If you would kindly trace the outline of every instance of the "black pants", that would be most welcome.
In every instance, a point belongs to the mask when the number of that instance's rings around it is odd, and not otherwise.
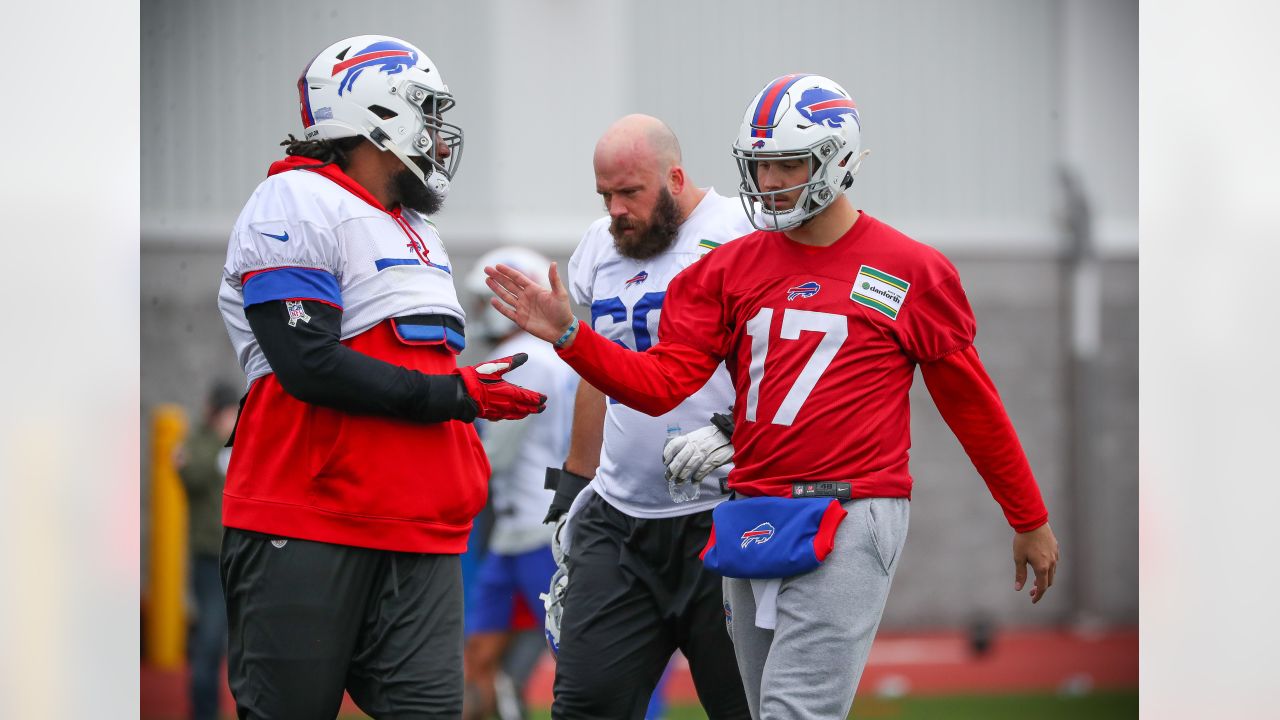
[[[709,536],[711,511],[667,519],[639,519],[628,516],[594,495],[574,517],[559,651],[555,673],[553,719],[643,719],[649,699],[671,655],[678,647],[687,657],[700,701],[711,719],[749,718],[749,712],[731,641],[726,629],[721,577],[704,569],[698,556]]]
[[[459,556],[392,552],[280,538],[228,528],[224,537],[220,563],[230,629],[228,675],[239,718],[307,720],[336,718],[345,688],[364,712],[375,718],[457,718],[462,712],[462,592]]]

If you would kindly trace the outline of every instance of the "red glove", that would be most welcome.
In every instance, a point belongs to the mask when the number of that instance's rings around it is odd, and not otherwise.
[[[523,364],[527,359],[527,353],[518,353],[514,355],[472,366],[458,368],[455,372],[460,375],[468,395],[476,407],[476,416],[487,420],[520,419],[530,414],[543,412],[547,396],[509,383],[501,379],[503,374]]]

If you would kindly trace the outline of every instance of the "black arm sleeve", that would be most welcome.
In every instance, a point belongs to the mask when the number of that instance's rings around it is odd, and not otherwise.
[[[246,318],[268,362],[284,390],[301,401],[346,412],[387,416],[421,422],[439,422],[454,419],[470,422],[476,418],[477,407],[466,392],[461,378],[455,375],[428,375],[370,357],[339,344],[342,310],[326,303],[301,300],[309,320],[299,320],[291,327],[285,300],[254,304],[245,309]]]

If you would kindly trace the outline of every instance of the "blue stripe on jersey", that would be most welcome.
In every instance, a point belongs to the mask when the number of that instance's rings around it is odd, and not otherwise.
[[[397,325],[397,330],[401,337],[408,341],[431,342],[438,342],[442,340],[447,344],[455,349],[460,351],[465,348],[465,337],[453,330],[442,326],[432,325],[418,325],[402,323]]]
[[[244,287],[244,307],[264,302],[301,298],[321,300],[342,308],[341,292],[336,277],[327,271],[313,268],[286,267],[261,272],[250,277]]]
[[[418,265],[421,263],[416,259],[407,259],[383,258],[375,261],[375,266],[377,271],[381,271],[389,267],[405,265]]]

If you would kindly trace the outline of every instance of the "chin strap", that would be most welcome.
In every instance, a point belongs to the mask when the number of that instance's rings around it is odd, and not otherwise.
[[[447,197],[450,187],[450,182],[441,170],[437,169],[425,176],[420,167],[407,155],[401,150],[379,129],[375,129],[371,138],[377,146],[384,150],[392,152],[424,185],[442,200]]]

